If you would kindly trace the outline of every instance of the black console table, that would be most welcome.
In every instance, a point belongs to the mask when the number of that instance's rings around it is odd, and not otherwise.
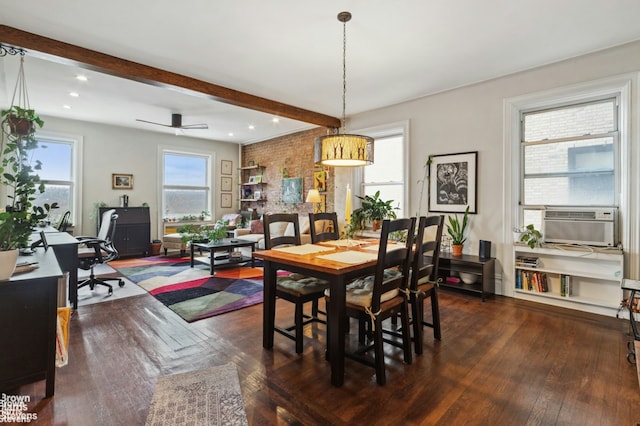
[[[118,216],[116,223],[116,229],[114,239],[114,245],[118,251],[120,256],[148,255],[150,248],[150,216],[148,207],[99,207],[99,228],[103,213],[108,210],[115,209]]]
[[[484,303],[486,296],[495,292],[495,258],[482,259],[477,256],[464,254],[460,256],[454,256],[449,253],[440,253],[438,271],[438,280],[442,288],[454,289],[479,294]],[[463,282],[460,276],[460,272],[469,274],[469,277],[476,281],[469,284]]]
[[[17,387],[40,380],[46,379],[45,397],[53,397],[55,382],[55,348],[57,313],[57,295],[58,281],[63,276],[53,250],[45,251],[39,247],[33,255],[27,257],[19,256],[18,261],[26,260],[38,262],[38,268],[30,272],[15,275],[8,281],[0,282],[0,339],[3,343],[3,348],[0,352],[0,391],[8,394]]]

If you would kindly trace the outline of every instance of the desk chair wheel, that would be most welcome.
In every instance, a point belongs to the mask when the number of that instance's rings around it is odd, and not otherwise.
[[[628,341],[627,344],[628,352],[626,358],[629,363],[629,364],[634,365],[636,364],[636,358],[634,341]]]
[[[120,288],[124,287],[125,284],[123,280],[119,280],[118,283],[119,287],[122,287]]]
[[[114,288],[110,287],[108,289],[108,295],[106,296],[111,296],[113,293],[113,289]]]

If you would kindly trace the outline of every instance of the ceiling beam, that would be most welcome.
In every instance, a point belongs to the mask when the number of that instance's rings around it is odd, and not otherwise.
[[[162,87],[228,104],[330,128],[340,128],[340,119],[245,93],[172,72],[123,59],[17,29],[4,25],[0,25],[0,42],[25,49],[30,55],[65,64],[95,71],[156,86]]]

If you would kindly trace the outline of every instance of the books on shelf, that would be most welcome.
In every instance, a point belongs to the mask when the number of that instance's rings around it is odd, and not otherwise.
[[[560,295],[563,297],[570,297],[571,295],[571,276],[563,274],[561,274],[560,279]]]
[[[517,256],[515,260],[515,263],[516,267],[522,267],[537,268],[539,265],[539,261],[538,257],[526,256]]]
[[[520,270],[516,270],[516,289],[519,289],[536,292],[548,292],[548,278],[546,273],[532,271]]]

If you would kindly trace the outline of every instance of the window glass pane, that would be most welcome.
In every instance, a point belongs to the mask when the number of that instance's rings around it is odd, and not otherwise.
[[[524,150],[525,168],[525,175],[593,171],[612,171],[614,167],[614,161],[613,138],[607,137],[598,139],[551,143],[525,146]]]
[[[615,103],[613,99],[602,102],[584,104],[524,114],[524,141],[534,141],[581,136],[589,134],[597,134],[606,133],[617,129],[615,121]]]
[[[44,206],[45,203],[50,205],[57,201],[59,208],[51,211],[49,220],[54,224],[58,222],[60,218],[67,210],[72,211],[72,193],[70,185],[61,185],[45,184],[45,192],[41,194],[36,191],[35,198],[33,205]]]
[[[403,168],[403,158],[404,154],[403,147],[403,136],[393,136],[395,137],[377,138],[374,145],[374,164],[364,167],[364,178],[365,182],[402,182],[404,173]]]
[[[173,154],[169,154],[165,153],[164,160],[165,185],[198,186],[206,186],[207,174],[207,158],[200,156],[196,156]]]
[[[539,210],[525,209],[523,212],[523,223],[522,228],[523,228],[530,224],[533,224],[535,229],[540,230],[542,229],[543,215],[543,211]]]
[[[165,199],[165,213],[167,217],[180,217],[180,216],[197,214],[204,210],[211,210],[207,207],[208,195],[208,189],[196,190],[179,190],[167,189],[164,191]]]
[[[42,162],[41,169],[36,171],[42,180],[47,180],[70,181],[72,178],[72,145],[67,143],[61,143],[44,140],[39,140],[38,148],[33,151],[33,164],[37,161]]]

